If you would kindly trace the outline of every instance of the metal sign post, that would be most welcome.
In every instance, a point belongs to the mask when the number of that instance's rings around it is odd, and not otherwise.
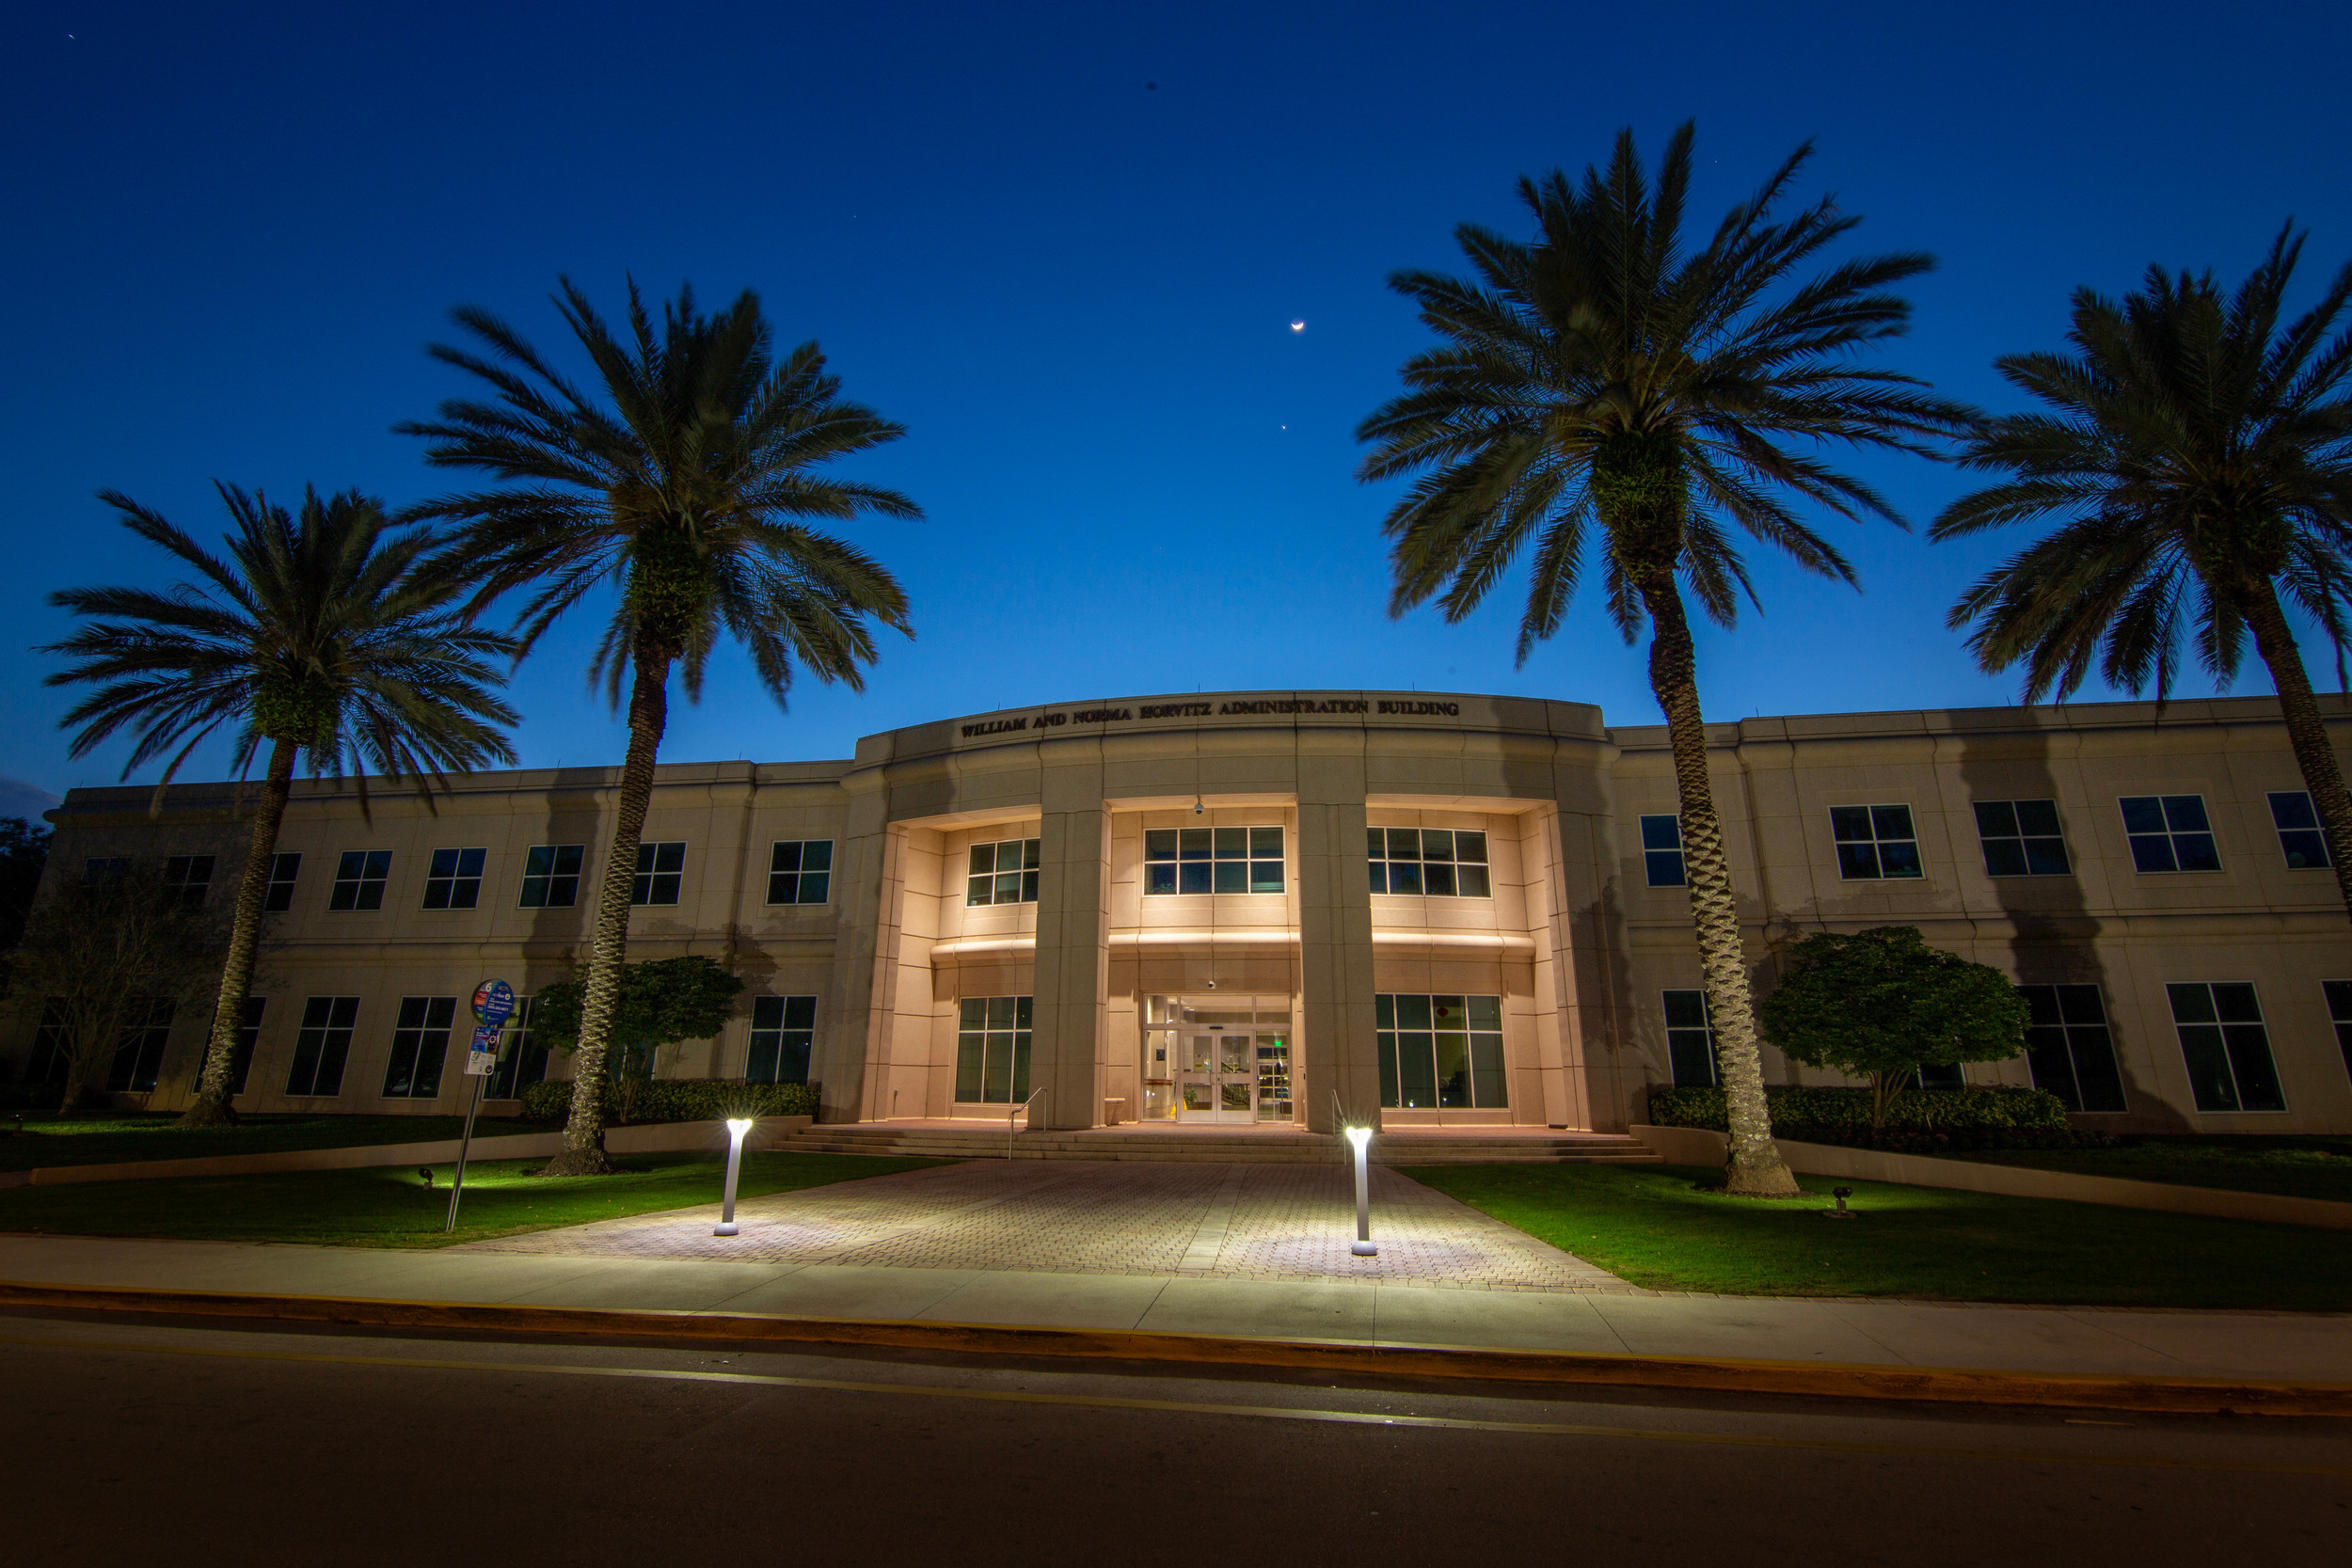
[[[472,1131],[486,1081],[496,1063],[501,1032],[515,1007],[515,995],[508,982],[494,979],[484,982],[473,995],[473,1011],[478,1022],[472,1036],[464,1070],[475,1083],[464,1126],[460,1153],[453,1176],[444,1233],[453,1232]]]

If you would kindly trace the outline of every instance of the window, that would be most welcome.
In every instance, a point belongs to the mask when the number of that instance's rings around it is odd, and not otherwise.
[[[2308,792],[2269,792],[2267,800],[2287,867],[2294,869],[2328,868],[2331,864],[2324,835]]]
[[[1721,1083],[1717,1049],[1704,990],[1666,990],[1662,993],[1670,1061],[1675,1087],[1711,1087]]]
[[[2283,1111],[2285,1107],[2254,985],[2244,983],[2173,983],[2166,988],[2189,1074],[2197,1108],[2201,1112]]]
[[[2070,873],[2071,867],[2055,802],[2049,799],[1974,802],[1974,811],[1988,877],[2062,876]]]
[[[2057,1095],[2074,1112],[2123,1112],[2127,1107],[2099,986],[2093,985],[2031,985],[2016,988],[2030,1010],[2026,1037],[2027,1058],[2035,1086]]]
[[[36,1031],[33,1049],[27,1063],[25,1082],[36,1085],[62,1085],[70,1075],[71,1060],[62,999],[48,998]]]
[[[126,858],[117,857],[87,858],[85,868],[85,881],[90,883],[120,878],[126,874],[129,863]]]
[[[1923,876],[1910,807],[1903,804],[1831,807],[1831,815],[1841,876],[1845,879],[1913,879]]]
[[[817,1001],[815,996],[762,996],[755,999],[745,1078],[748,1082],[807,1084]],[[1022,1066],[1025,1077],[1025,1042]]]
[[[480,847],[435,849],[433,853],[421,907],[426,910],[469,910],[477,907],[486,851]]]
[[[2322,984],[2340,1048],[2344,1057],[2347,1072],[2352,1074],[2352,981],[2327,981]]]
[[[1651,887],[1678,887],[1687,885],[1678,815],[1643,815],[1639,819],[1647,885]]]
[[[1012,1104],[1025,1101],[1029,1094],[1032,1000],[1029,996],[961,999],[960,1006],[957,1069],[955,1098],[959,1102]]]
[[[215,857],[210,855],[168,856],[165,864],[164,881],[167,888],[175,891],[183,907],[199,910],[203,905],[215,866]]]
[[[490,1099],[517,1099],[527,1088],[545,1080],[548,1053],[547,1046],[532,1044],[530,1018],[532,997],[519,996],[501,1034],[501,1053],[494,1065],[484,1096]]]
[[[105,1085],[112,1092],[147,1092],[154,1089],[175,1007],[170,998],[147,1001],[135,1001],[125,1009],[128,1017]]]
[[[769,905],[820,905],[828,901],[833,841],[777,841],[772,846],[767,901]]]
[[[1368,829],[1371,892],[1406,895],[1486,897],[1492,895],[1486,832],[1403,828]]]
[[[272,858],[265,892],[263,908],[265,912],[280,912],[290,910],[302,857],[299,853],[275,853]]]
[[[258,1038],[267,1001],[265,997],[249,995],[246,998],[242,1022],[235,1032],[230,1063],[230,1090],[232,1097],[246,1092],[251,1064],[258,1046]]]
[[[637,906],[656,905],[675,906],[679,900],[685,843],[680,841],[656,843],[644,842],[640,844],[630,903]]]
[[[584,857],[584,846],[579,845],[533,846],[528,850],[518,903],[521,908],[570,908],[576,906]]]
[[[1499,1108],[1506,1104],[1500,998],[1489,996],[1383,994],[1375,996],[1383,1106],[1391,1108]]]
[[[328,906],[329,911],[377,911],[381,908],[391,856],[389,851],[345,851],[341,855]]]
[[[412,996],[402,998],[383,1089],[384,1098],[437,1099],[457,998]]]
[[[339,1095],[359,1002],[358,997],[310,997],[307,1001],[285,1091],[289,1097],[331,1097]]]
[[[1039,896],[1041,839],[1023,839],[970,845],[967,873],[967,906],[1036,902]]]
[[[2221,869],[2201,795],[2125,797],[2119,800],[2137,872],[2143,873],[2181,871],[2212,872]]]
[[[1276,893],[1284,892],[1282,827],[1152,829],[1145,833],[1145,890],[1146,895]]]

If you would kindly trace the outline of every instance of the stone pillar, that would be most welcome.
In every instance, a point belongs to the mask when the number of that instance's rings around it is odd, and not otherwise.
[[[1108,828],[1099,741],[1072,738],[1041,744],[1041,869],[1033,1001],[1029,1087],[1047,1091],[1033,1108],[1027,1124],[1034,1129],[1080,1130],[1098,1125],[1102,1108],[1104,1023],[1107,998]]]
[[[1378,1126],[1380,1112],[1371,913],[1366,868],[1366,779],[1360,733],[1302,731],[1300,737],[1297,869],[1300,932],[1301,1044],[1306,1125],[1314,1132],[1336,1132],[1334,1094],[1351,1117]]]
[[[851,796],[846,829],[836,847],[833,882],[838,913],[831,981],[819,1004],[819,1022],[810,1075],[819,1093],[818,1120],[825,1122],[853,1122],[873,1114],[866,1104],[867,1075],[876,1042],[890,1027],[886,989],[880,983],[882,961],[898,915],[888,822],[888,790],[878,767],[852,772],[844,782]]]

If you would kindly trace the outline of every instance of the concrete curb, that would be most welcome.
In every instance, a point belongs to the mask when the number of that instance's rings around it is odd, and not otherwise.
[[[0,1307],[167,1316],[195,1316],[516,1335],[861,1345],[949,1353],[1288,1368],[1330,1372],[1541,1384],[1625,1386],[1826,1398],[2076,1408],[2128,1412],[2352,1418],[2352,1384],[2192,1378],[2146,1378],[1922,1367],[1563,1353],[1439,1344],[1232,1336],[900,1320],[830,1319],[790,1315],[516,1306],[185,1291],[151,1291],[0,1281]]]

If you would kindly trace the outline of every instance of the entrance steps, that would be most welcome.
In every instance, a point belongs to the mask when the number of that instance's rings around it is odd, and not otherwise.
[[[1337,1136],[1289,1131],[1229,1131],[1153,1127],[1007,1133],[1001,1125],[935,1122],[829,1124],[803,1128],[770,1147],[782,1150],[974,1159],[1058,1160],[1261,1164],[1332,1164],[1346,1158],[1344,1146]],[[1410,1129],[1382,1134],[1374,1140],[1370,1157],[1375,1163],[1392,1165],[1498,1163],[1660,1163],[1658,1156],[1630,1135],[1548,1131]]]

